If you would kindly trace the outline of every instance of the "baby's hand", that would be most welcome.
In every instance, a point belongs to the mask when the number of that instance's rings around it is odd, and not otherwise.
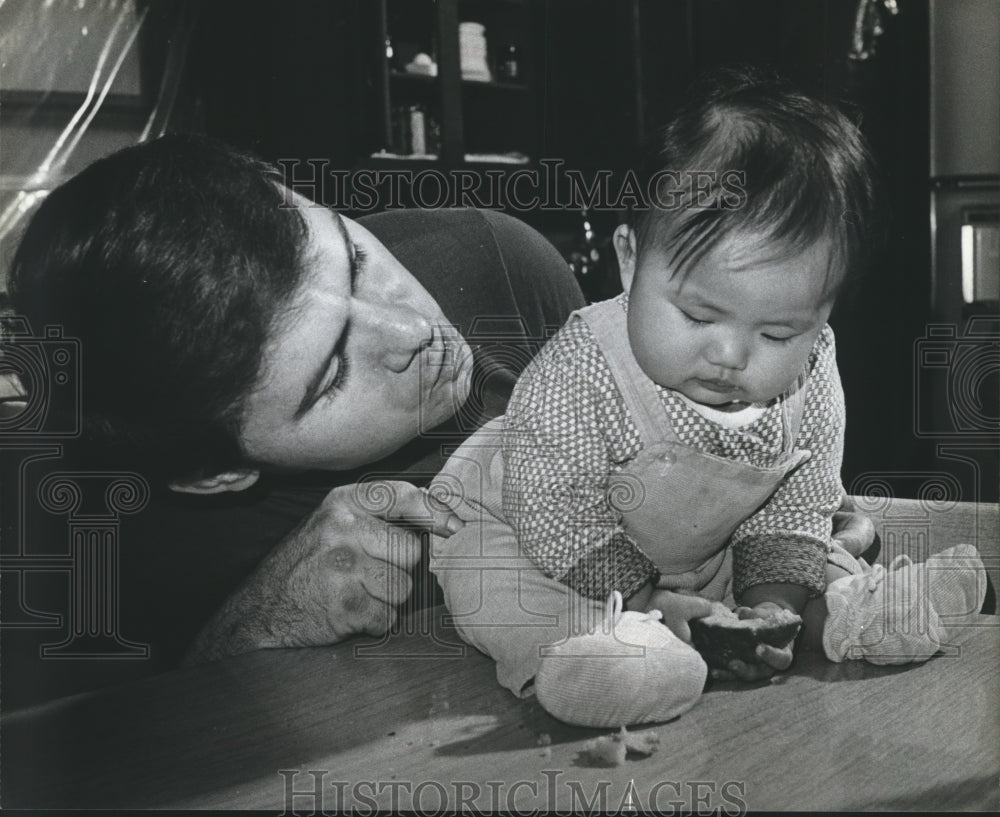
[[[749,662],[737,659],[730,660],[726,669],[711,669],[712,678],[722,680],[737,680],[751,682],[768,679],[776,673],[785,671],[792,664],[794,640],[784,647],[779,648],[762,642],[756,648],[757,662]],[[768,618],[783,607],[773,602],[762,602],[752,607],[738,607],[735,611],[740,619],[755,618]]]
[[[686,643],[691,644],[691,636],[688,620],[710,615],[713,611],[713,603],[708,600],[698,596],[685,594],[667,590],[654,590],[645,607],[646,612],[657,608],[662,614],[664,624],[670,628],[673,633]]]

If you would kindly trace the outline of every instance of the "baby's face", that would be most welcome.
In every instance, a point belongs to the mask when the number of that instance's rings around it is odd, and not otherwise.
[[[724,240],[684,275],[671,275],[666,253],[657,248],[645,248],[637,260],[630,292],[628,326],[631,349],[644,372],[659,385],[676,390],[695,402],[719,406],[735,402],[764,403],[785,392],[803,370],[811,350],[832,309],[839,272],[831,269],[831,242],[822,240],[801,253],[781,254],[746,237],[734,236]]]

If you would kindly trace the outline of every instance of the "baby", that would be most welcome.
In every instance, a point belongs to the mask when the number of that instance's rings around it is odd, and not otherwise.
[[[745,618],[790,611],[803,617],[799,648],[821,650],[833,661],[862,657],[877,664],[925,660],[949,638],[942,617],[979,611],[986,578],[974,547],[959,546],[919,566],[869,567],[831,538],[832,518],[845,495],[840,476],[844,434],[844,403],[828,318],[846,278],[862,266],[873,202],[870,160],[857,128],[838,111],[771,80],[732,70],[709,78],[661,134],[653,205],[613,235],[625,293],[577,312],[529,365],[514,390],[503,424],[502,518],[514,528],[519,548],[546,576],[594,603],[609,600],[606,627],[580,632],[538,651],[535,686],[539,700],[553,715],[574,723],[602,726],[667,719],[690,707],[701,693],[707,668],[690,644],[689,620],[709,615],[721,601]],[[727,674],[752,681],[788,668],[793,647],[761,646],[753,662],[733,661]],[[531,595],[518,591],[519,606],[539,610]],[[506,648],[502,642],[485,648],[500,663]],[[622,660],[630,646],[640,648],[638,661]],[[491,593],[490,573],[483,573],[484,596]]]

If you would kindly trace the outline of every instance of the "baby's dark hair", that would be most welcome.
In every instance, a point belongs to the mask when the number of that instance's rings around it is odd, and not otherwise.
[[[837,109],[800,92],[779,77],[759,69],[727,67],[709,73],[698,80],[652,146],[644,173],[655,194],[650,207],[639,213],[634,224],[639,250],[654,243],[667,250],[671,270],[685,275],[696,262],[728,236],[741,233],[759,236],[762,245],[790,252],[801,251],[825,236],[833,239],[832,287],[864,265],[875,207],[874,168],[864,140],[856,125]]]
[[[15,311],[27,317],[35,334],[42,333],[48,325],[61,325],[64,336],[80,339],[81,369],[82,448],[88,461],[140,470],[155,478],[176,479],[211,475],[246,463],[239,441],[244,402],[258,381],[263,351],[273,324],[302,279],[301,259],[306,239],[305,221],[289,201],[279,173],[269,165],[204,137],[172,135],[125,149],[96,162],[52,192],[34,215],[13,258],[9,290]],[[51,406],[52,411],[76,410],[77,406]]]

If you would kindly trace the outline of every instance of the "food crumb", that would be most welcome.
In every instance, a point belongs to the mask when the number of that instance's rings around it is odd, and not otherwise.
[[[620,734],[622,735],[628,752],[648,757],[654,753],[659,749],[660,741],[660,736],[657,732],[629,733],[623,727]]]
[[[632,754],[647,757],[656,752],[659,748],[660,738],[656,732],[645,732],[641,734],[631,734],[623,726],[617,733],[592,739],[584,744],[582,755],[589,762],[597,766],[611,767],[624,765],[628,754]]]
[[[537,737],[536,745],[541,746],[547,746],[551,745],[552,741],[551,736],[547,733],[542,733]]]
[[[625,765],[627,751],[624,742],[616,735],[602,736],[588,741],[584,744],[583,755],[590,762],[601,767],[613,767]]]

